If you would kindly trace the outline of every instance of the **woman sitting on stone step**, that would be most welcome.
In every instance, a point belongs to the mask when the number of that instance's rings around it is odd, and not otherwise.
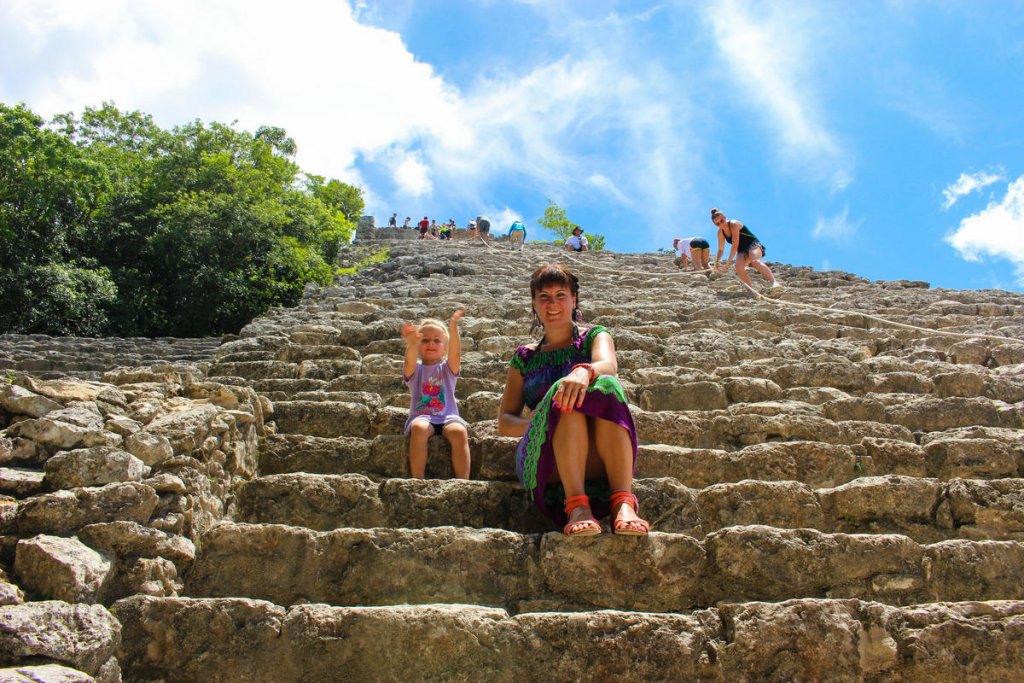
[[[521,437],[516,453],[516,469],[523,486],[534,497],[536,508],[563,526],[565,535],[597,535],[603,530],[595,517],[611,514],[611,528],[618,535],[646,535],[650,529],[648,523],[637,516],[637,501],[631,490],[637,449],[636,430],[623,389],[617,379],[617,360],[611,334],[601,326],[585,326],[578,307],[578,277],[560,264],[547,264],[534,271],[530,286],[534,324],[545,331],[539,342],[519,347],[511,359],[499,412],[499,434]],[[522,416],[524,406],[532,412],[529,417]]]

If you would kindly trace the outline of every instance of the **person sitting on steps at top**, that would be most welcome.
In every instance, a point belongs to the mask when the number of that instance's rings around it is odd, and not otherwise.
[[[735,259],[736,272],[741,281],[752,289],[752,284],[746,272],[747,265],[752,266],[775,288],[780,286],[772,272],[761,260],[766,253],[766,249],[753,233],[739,220],[729,220],[718,208],[712,208],[711,219],[718,229],[718,250],[715,262],[720,265],[725,241],[731,245],[727,261],[721,268],[722,272],[727,272]]]
[[[579,225],[575,225],[572,230],[572,235],[567,239],[566,239],[564,247],[566,251],[584,252],[589,251],[589,244],[587,239],[583,234],[583,230]]]

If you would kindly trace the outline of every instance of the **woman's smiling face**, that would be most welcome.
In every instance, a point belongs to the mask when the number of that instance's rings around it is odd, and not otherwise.
[[[572,313],[576,305],[576,298],[567,286],[560,284],[551,284],[539,290],[533,299],[533,308],[544,327],[573,324]]]

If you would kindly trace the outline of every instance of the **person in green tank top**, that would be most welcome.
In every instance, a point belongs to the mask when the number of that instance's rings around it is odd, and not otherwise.
[[[737,276],[749,287],[753,287],[746,270],[747,266],[752,266],[775,288],[780,286],[772,272],[761,260],[766,252],[765,247],[743,223],[737,220],[729,220],[718,208],[712,208],[711,219],[718,229],[718,249],[715,260],[716,265],[724,272],[728,272],[734,260]],[[721,267],[721,259],[726,241],[731,245],[725,265]]]

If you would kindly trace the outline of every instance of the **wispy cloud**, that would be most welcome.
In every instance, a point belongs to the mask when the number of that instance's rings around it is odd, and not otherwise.
[[[849,207],[845,207],[841,213],[831,216],[819,216],[812,231],[812,237],[817,240],[830,240],[843,243],[848,242],[857,232],[863,220],[850,221],[849,216]]]
[[[1007,259],[1014,265],[1018,285],[1024,285],[1024,175],[1009,184],[1005,196],[1000,200],[991,202],[984,210],[961,220],[959,227],[944,239],[967,261],[980,262],[984,256]]]
[[[790,4],[772,6],[755,15],[752,4],[741,0],[726,0],[711,5],[707,12],[717,47],[749,103],[740,98],[726,98],[722,106],[755,110],[757,115],[766,114],[775,133],[780,156],[792,170],[810,174],[813,180],[827,182],[833,190],[841,190],[852,181],[852,160],[825,123],[810,69],[821,41],[826,38],[813,30],[816,21]]]
[[[944,197],[943,208],[947,211],[962,197],[984,188],[992,184],[1005,179],[1005,174],[1001,169],[998,173],[979,172],[972,174],[962,173],[956,182],[947,187],[943,192]]]

